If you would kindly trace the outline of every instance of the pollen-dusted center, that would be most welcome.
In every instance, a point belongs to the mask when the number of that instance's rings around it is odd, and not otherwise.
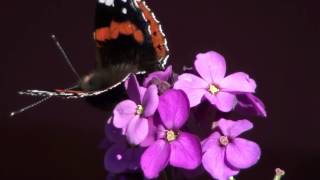
[[[224,146],[227,146],[229,144],[229,140],[227,136],[221,136],[219,139],[220,144]]]
[[[171,142],[172,141],[176,140],[177,136],[177,132],[176,134],[173,130],[168,130],[166,133],[166,137],[167,141]]]
[[[209,87],[209,91],[211,94],[215,94],[219,92],[221,90],[215,85],[211,84]]]
[[[141,105],[137,105],[136,114],[139,115],[143,114],[144,110],[143,106]]]

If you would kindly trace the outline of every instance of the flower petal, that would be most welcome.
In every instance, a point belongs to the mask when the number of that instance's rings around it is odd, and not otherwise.
[[[190,107],[192,107],[196,106],[201,103],[201,100],[205,93],[208,92],[207,90],[209,86],[209,85],[207,82],[200,78],[192,74],[186,73],[183,74],[179,76],[177,81],[174,85],[174,89],[180,89],[184,91],[188,97],[190,103]]]
[[[169,158],[170,152],[170,146],[166,141],[162,140],[157,140],[155,143],[148,147],[142,155],[140,162],[145,177],[150,178],[150,179],[158,177],[160,172],[167,166]]]
[[[173,166],[191,170],[197,168],[201,163],[201,147],[199,139],[195,136],[191,134],[182,132],[180,132],[178,138],[170,143],[171,150],[170,159],[170,164]]]
[[[131,74],[127,81],[127,93],[130,99],[134,101],[137,104],[141,104],[142,96],[142,92],[140,92],[140,87],[137,79],[135,75],[133,74]]]
[[[224,135],[234,138],[238,136],[244,132],[249,130],[253,128],[253,124],[249,121],[245,119],[241,120],[234,121],[230,120],[227,120],[223,118],[222,118],[217,122],[220,129]]]
[[[122,157],[127,149],[127,147],[125,144],[121,143],[119,144],[115,144],[109,148],[105,154],[104,162],[105,168],[108,171],[112,173],[121,173],[127,170],[128,164],[125,158]]]
[[[113,111],[113,123],[115,127],[120,128],[124,128],[128,125],[129,121],[135,117],[136,115],[135,116],[137,106],[136,103],[131,100],[125,100],[116,105],[116,106]]]
[[[165,92],[160,98],[158,109],[159,114],[161,120],[168,130],[169,129],[178,129],[183,126],[185,122],[186,122],[189,115],[189,102],[184,92],[180,90],[173,90],[173,89]]]
[[[145,93],[143,97],[142,104],[144,111],[143,115],[144,117],[148,117],[153,115],[157,109],[159,101],[158,92],[158,90],[156,86],[154,85],[152,85],[148,87],[146,92]]]
[[[133,118],[129,123],[126,134],[127,136],[127,138],[130,144],[138,145],[139,144],[143,141],[144,141],[148,134],[149,127],[148,126],[148,119],[144,118],[140,118],[136,117],[137,118]]]
[[[229,75],[219,82],[219,86],[223,91],[230,92],[248,92],[252,93],[255,92],[256,86],[256,84],[254,80],[250,78],[248,74],[242,72],[238,72],[230,75]]]
[[[116,143],[117,142],[125,142],[126,140],[125,136],[123,136],[122,131],[121,129],[117,128],[111,123],[106,123],[105,127],[105,131],[106,139],[110,142]]]
[[[228,145],[226,149],[226,158],[229,163],[233,166],[240,169],[248,168],[255,164],[256,164],[260,157],[261,153],[259,146],[255,143],[251,141],[241,138],[236,138],[231,142],[233,143],[228,144]]]
[[[220,145],[219,143],[219,139],[221,135],[220,133],[216,131],[217,132],[212,133],[209,137],[205,139],[201,142],[202,148],[202,152],[206,152],[207,151],[212,147],[218,146]]]
[[[127,168],[130,170],[138,170],[140,166],[140,159],[143,152],[143,148],[142,148],[138,146],[134,146],[136,147],[132,147],[128,148],[124,154],[124,157],[127,161]]]
[[[167,130],[163,125],[162,123],[158,125],[157,126],[156,132],[157,130],[156,134],[157,133],[156,135],[158,140],[159,139],[165,139],[166,137]],[[160,119],[159,121],[161,121]]]
[[[250,115],[254,115],[258,116],[267,117],[267,112],[266,112],[264,103],[257,97],[250,93],[244,93],[242,94],[238,94],[236,95],[238,102],[236,108],[236,110]]]
[[[156,141],[157,135],[157,128],[154,124],[154,122],[153,118],[148,118],[148,134],[146,138],[145,138],[143,142],[140,143],[140,146],[143,147],[147,147],[154,143]]]
[[[205,79],[209,84],[217,82],[224,78],[226,71],[226,65],[224,57],[220,54],[216,52],[212,51],[210,51],[206,53],[201,53],[197,55],[194,64],[197,71],[203,79]]]
[[[143,86],[146,87],[147,87],[152,84],[153,79],[155,78],[159,79],[163,81],[168,81],[168,80],[172,74],[172,67],[171,65],[169,66],[164,70],[166,71],[157,71],[149,74],[148,77],[146,77],[143,83]]]
[[[205,96],[209,101],[209,102],[217,107],[217,109],[218,109],[223,112],[230,112],[235,106],[237,101],[236,100],[236,96],[227,92],[219,92],[215,95],[213,95],[209,93],[206,93]]]
[[[230,176],[233,176],[239,173],[239,170],[233,168],[228,166],[225,161],[225,148],[218,145],[217,146],[213,146],[208,150],[205,152],[202,158],[202,163],[204,168],[213,178],[221,180],[228,180]]]

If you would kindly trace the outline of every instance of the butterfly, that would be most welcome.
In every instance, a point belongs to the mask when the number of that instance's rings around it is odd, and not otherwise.
[[[123,82],[126,81],[131,73],[138,74],[144,74],[153,71],[163,69],[166,64],[169,54],[166,37],[162,30],[161,25],[154,14],[143,0],[96,0],[95,26],[93,34],[93,38],[96,46],[96,68],[90,73],[81,78],[75,87],[67,89],[57,89],[49,91],[43,90],[29,90],[18,92],[21,94],[36,96],[52,97],[55,96],[69,99],[88,98],[92,101],[100,100],[103,94],[107,98],[106,102],[119,95],[119,91],[123,91]]]

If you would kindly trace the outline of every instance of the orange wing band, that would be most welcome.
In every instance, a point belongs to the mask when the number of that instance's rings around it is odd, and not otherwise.
[[[139,43],[143,43],[144,39],[144,36],[141,30],[138,29],[134,24],[129,21],[121,22],[111,21],[110,27],[104,27],[97,29],[96,30],[94,34],[94,39],[97,41],[103,42],[107,40],[110,40],[117,39],[119,35],[125,35],[129,36],[132,35],[135,40]]]

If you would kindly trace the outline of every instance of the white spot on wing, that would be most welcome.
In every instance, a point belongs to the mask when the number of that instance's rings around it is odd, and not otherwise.
[[[122,12],[123,14],[127,14],[127,9],[126,8],[122,8]]]
[[[159,59],[158,58],[158,63],[159,61],[161,67],[164,68],[164,67],[167,63],[168,57],[169,59],[169,53],[168,55],[169,50],[167,42],[166,36],[163,31],[162,28],[162,27],[159,21],[156,17],[155,15],[147,5],[145,1],[142,1],[143,5],[146,7],[147,11],[149,11],[150,12],[152,17],[158,25],[159,29],[160,32],[164,39],[164,44],[163,44],[165,48],[166,52],[167,51],[165,56]],[[149,23],[148,26],[148,33],[150,34],[152,33],[151,31],[151,27]],[[141,2],[141,0],[135,0],[134,2],[136,3],[137,7],[139,7],[137,3],[137,2]],[[142,15],[145,22],[147,22],[147,20],[143,13]]]
[[[105,4],[107,6],[113,6],[114,8],[114,0],[99,0],[99,3]]]

